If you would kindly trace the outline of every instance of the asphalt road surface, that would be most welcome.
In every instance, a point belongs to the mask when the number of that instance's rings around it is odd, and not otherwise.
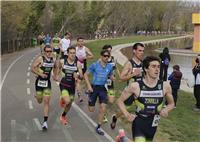
[[[53,94],[51,99],[49,119],[48,120],[48,126],[49,128],[47,132],[43,132],[41,128],[41,123],[43,120],[43,104],[38,104],[34,97],[35,89],[34,85],[35,81],[35,75],[31,71],[31,65],[34,60],[40,53],[40,48],[30,48],[19,52],[18,52],[1,56],[1,82],[0,86],[1,92],[1,141],[4,142],[113,142],[115,137],[117,133],[117,130],[114,131],[109,128],[109,123],[102,128],[106,131],[104,136],[97,135],[95,131],[96,122],[95,124],[97,112],[95,113],[89,113],[87,110],[87,103],[86,98],[82,104],[74,103],[72,108],[68,114],[69,120],[69,124],[66,126],[61,125],[59,121],[59,117],[63,110],[59,106],[59,95],[60,91],[58,85],[52,80],[52,92]]]

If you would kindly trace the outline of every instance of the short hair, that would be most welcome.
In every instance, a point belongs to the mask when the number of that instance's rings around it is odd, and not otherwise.
[[[147,69],[149,67],[150,63],[150,62],[154,61],[158,61],[160,64],[160,59],[158,57],[154,56],[148,56],[146,57],[145,57],[142,63],[142,67],[145,74],[146,74],[145,69]]]
[[[82,37],[78,37],[77,40],[78,41],[81,39],[85,39]]]
[[[139,43],[135,43],[132,48],[134,50],[135,50],[139,47],[138,46],[144,47],[144,44],[137,42]]]
[[[173,68],[174,69],[179,71],[180,70],[180,66],[178,65],[174,65]]]
[[[44,48],[44,50],[45,52],[47,48],[52,49],[51,45],[47,44],[46,44]]]
[[[112,46],[107,44],[105,45],[104,45],[102,49],[104,50],[108,50],[106,49],[110,48],[112,49]]]
[[[102,56],[106,53],[108,53],[109,57],[110,56],[110,52],[107,50],[102,50],[100,53],[101,57]]]
[[[66,36],[67,35],[71,35],[71,33],[67,31],[64,35]]]
[[[77,49],[73,46],[71,46],[67,48],[67,53],[69,53],[69,51],[73,49],[75,50]]]

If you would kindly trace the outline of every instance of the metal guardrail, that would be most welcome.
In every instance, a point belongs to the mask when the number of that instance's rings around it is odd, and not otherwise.
[[[26,48],[35,46],[37,43],[38,42],[33,42],[33,38],[27,38],[29,39],[25,38],[27,39],[16,39],[4,41],[1,42],[1,54],[11,53],[17,51],[19,51]]]

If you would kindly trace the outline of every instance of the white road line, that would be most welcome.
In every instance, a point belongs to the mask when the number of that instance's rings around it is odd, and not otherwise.
[[[31,67],[28,67],[28,71],[32,70],[31,69]]]
[[[91,132],[92,132],[98,141],[99,142],[103,142],[99,136],[98,138],[98,136],[94,130],[94,127],[90,125],[90,123],[84,116],[79,113],[79,110],[78,112],[75,108],[75,110],[77,113],[82,119]]]
[[[16,136],[16,120],[11,120],[11,142],[16,142],[17,138],[16,140],[17,137]]]
[[[28,101],[29,107],[29,109],[33,109],[33,105],[31,100]]]
[[[74,142],[74,141],[69,131],[67,131],[69,130],[65,128],[67,127],[62,127],[62,130],[65,136],[65,140],[68,142],[69,141],[70,142]],[[59,123],[60,123],[58,118],[57,121]],[[68,127],[69,129],[69,126]]]
[[[39,118],[35,118],[33,119],[36,124],[36,125],[38,129],[38,130],[42,130],[42,127],[38,119]]]
[[[29,63],[30,67],[32,64],[33,63]]]
[[[72,105],[75,110],[78,111],[80,112],[78,113],[80,113],[85,117],[86,117],[91,124],[95,127],[96,127],[96,123],[84,112],[74,103]],[[107,134],[109,133],[107,133],[103,130],[105,134],[103,135],[111,142],[115,142],[115,140],[109,135]]]
[[[27,76],[29,77],[30,76],[30,72],[27,72]]]
[[[30,79],[27,79],[27,84],[30,84]]]
[[[25,55],[23,55],[19,57],[14,61],[12,63],[8,68],[5,74],[4,75],[3,80],[1,82],[0,86],[0,90],[1,90],[4,82],[6,78],[8,73],[12,67],[18,60],[24,56]]]
[[[30,95],[31,94],[30,89],[31,88],[27,88],[27,94]]]

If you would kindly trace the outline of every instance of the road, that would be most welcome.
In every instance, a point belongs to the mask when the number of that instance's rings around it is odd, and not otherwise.
[[[85,99],[83,104],[74,103],[73,106],[68,115],[69,119],[69,125],[65,126],[61,125],[59,121],[59,117],[62,111],[58,104],[60,91],[58,85],[52,80],[52,92],[53,94],[51,99],[49,119],[48,120],[48,124],[49,128],[47,132],[43,132],[41,129],[41,124],[40,124],[43,120],[43,105],[39,105],[36,101],[34,97],[35,87],[34,88],[35,76],[31,72],[31,65],[34,59],[38,56],[40,52],[40,48],[31,48],[18,52],[1,56],[1,85],[0,83],[1,91],[1,130],[1,134],[2,142],[68,142],[114,142],[113,138],[116,136],[116,131],[110,130],[108,125],[103,127],[106,133],[106,136],[101,136],[95,133],[95,126],[96,116],[98,112],[94,113],[89,113],[86,108],[87,101]]]

